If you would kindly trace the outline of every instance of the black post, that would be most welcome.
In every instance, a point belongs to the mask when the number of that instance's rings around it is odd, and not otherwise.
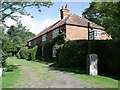
[[[90,23],[88,21],[88,54],[90,54],[90,40],[89,36],[90,30],[89,32],[90,27]]]
[[[88,51],[86,59],[86,66],[87,74],[89,74],[89,60],[90,48],[90,41],[89,34],[90,30],[89,32],[90,27],[90,23],[88,21]]]

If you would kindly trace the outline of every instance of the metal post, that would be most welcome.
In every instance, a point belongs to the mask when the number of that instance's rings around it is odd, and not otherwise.
[[[89,32],[90,24],[88,21],[88,54],[90,54],[90,40],[89,36],[90,30]]]

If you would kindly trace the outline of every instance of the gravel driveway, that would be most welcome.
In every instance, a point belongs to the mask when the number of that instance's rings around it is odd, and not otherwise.
[[[79,79],[78,79],[75,77],[69,74],[56,70],[55,70],[48,68],[44,68],[44,69],[53,74],[54,74],[54,78],[53,78],[50,80],[46,82],[44,79],[44,81],[39,77],[29,68],[25,66],[21,66],[19,67],[22,72],[24,73],[25,77],[24,82],[26,82],[26,84],[18,87],[21,88],[97,88],[94,86],[84,82]]]

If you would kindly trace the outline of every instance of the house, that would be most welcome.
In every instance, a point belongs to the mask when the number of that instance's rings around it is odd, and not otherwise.
[[[90,25],[93,29],[91,32],[91,35],[93,35],[92,39],[94,37],[95,40],[105,40],[109,39],[109,37],[107,33],[103,27],[92,22],[86,19],[75,14],[70,14],[67,4],[64,8],[63,6],[62,9],[60,11],[61,20],[60,20],[52,25],[45,29],[33,38],[28,41],[28,43],[29,47],[33,47],[37,44],[43,47],[44,47],[45,44],[51,41],[58,36],[60,30],[63,30],[65,32],[66,36],[66,40],[87,40],[88,38],[88,23],[89,21]]]

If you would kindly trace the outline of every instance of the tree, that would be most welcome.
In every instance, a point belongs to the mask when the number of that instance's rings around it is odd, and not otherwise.
[[[86,9],[85,10],[82,15],[84,15],[82,16],[98,24],[103,26],[103,28],[104,26],[106,30],[111,34],[112,38],[116,40],[120,40],[120,24],[119,26],[120,20],[120,16],[119,18],[120,12],[120,1],[118,2],[94,2],[90,3],[90,7]]]
[[[18,22],[16,26],[12,25],[10,28],[9,30],[8,28],[7,34],[13,44],[14,42],[15,46],[17,44],[26,44],[27,40],[28,40],[36,35],[31,32],[30,33],[28,29],[25,29],[27,28],[20,23],[22,22],[19,22],[19,24]]]
[[[43,2],[37,2],[36,0],[32,0],[34,1],[32,2],[19,1],[18,3],[18,0],[12,0],[15,2],[4,2],[7,0],[3,0],[0,2],[1,8],[0,6],[0,11],[2,15],[0,19],[0,21],[1,21],[5,22],[3,21],[8,17],[12,19],[17,20],[17,15],[16,17],[15,13],[19,13],[23,15],[31,15],[25,11],[25,8],[31,7],[35,7],[39,10],[37,11],[41,11],[41,7],[43,6],[46,7],[50,7],[52,4],[51,0],[47,0]]]

